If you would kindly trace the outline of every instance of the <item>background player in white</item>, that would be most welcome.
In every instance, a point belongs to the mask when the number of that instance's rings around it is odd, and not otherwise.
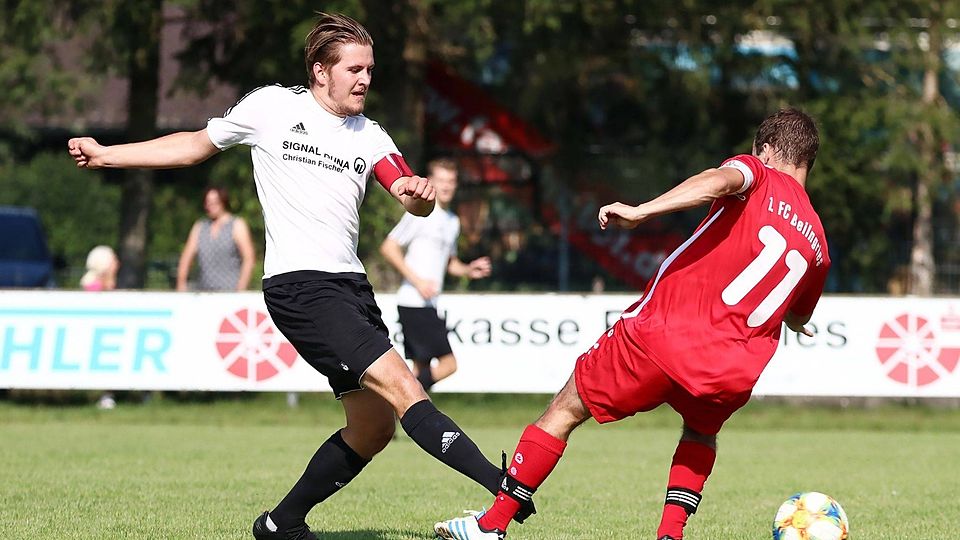
[[[69,152],[80,168],[167,168],[192,166],[236,144],[251,145],[254,175],[266,225],[264,298],[273,320],[306,361],[326,376],[344,408],[347,425],[324,442],[310,461],[302,477],[278,505],[255,520],[252,534],[258,539],[315,539],[304,521],[309,510],[348,483],[393,438],[395,413],[407,434],[428,453],[496,493],[501,470],[490,463],[460,428],[435,408],[398,353],[392,347],[357,252],[360,204],[371,172],[408,212],[425,217],[434,209],[435,190],[426,179],[413,175],[384,129],[362,115],[374,65],[372,39],[363,26],[346,16],[322,14],[306,39],[305,60],[310,88],[269,86],[251,91],[222,117],[209,120],[206,130],[181,132],[138,143],[103,146],[87,136],[68,141]]]
[[[457,257],[457,243],[460,231],[459,216],[449,209],[457,188],[457,163],[450,158],[436,158],[427,164],[427,177],[436,191],[436,207],[430,215],[423,218],[405,214],[381,245],[380,250],[386,260],[400,272],[404,280],[397,292],[399,320],[403,331],[405,356],[414,362],[414,373],[427,392],[433,384],[453,374],[458,367],[448,339],[445,320],[439,317],[436,300],[442,290],[445,273],[474,280],[490,275],[491,265],[488,257],[480,257],[466,264]],[[435,366],[430,364],[435,357],[438,361]]]

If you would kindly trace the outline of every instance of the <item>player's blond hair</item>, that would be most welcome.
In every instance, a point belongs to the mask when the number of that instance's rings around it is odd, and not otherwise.
[[[445,169],[457,173],[458,171],[458,166],[456,161],[449,157],[441,157],[432,159],[428,162],[426,168],[428,176],[433,175],[437,169]]]
[[[308,74],[308,81],[311,86],[315,84],[316,80],[313,70],[314,64],[319,63],[326,68],[335,65],[340,59],[340,46],[349,43],[373,46],[373,40],[366,28],[355,20],[345,15],[336,13],[332,14],[317,12],[318,19],[314,27],[306,37],[304,52],[306,70]]]

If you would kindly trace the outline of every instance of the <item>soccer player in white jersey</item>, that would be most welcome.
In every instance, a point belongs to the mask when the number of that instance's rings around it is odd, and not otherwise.
[[[466,264],[457,257],[457,242],[460,231],[459,217],[449,208],[457,189],[457,163],[450,158],[437,158],[427,164],[428,179],[436,190],[436,207],[428,217],[417,217],[409,213],[405,214],[381,245],[380,250],[386,260],[400,272],[404,279],[397,293],[398,314],[403,333],[406,357],[414,362],[414,372],[424,389],[429,391],[433,384],[453,374],[458,367],[448,339],[445,320],[440,318],[437,308],[437,299],[442,290],[445,274],[472,279],[484,278],[490,274],[491,267],[489,257],[480,257]],[[431,365],[434,358],[438,360],[435,365]]]
[[[374,66],[372,39],[364,27],[347,16],[322,14],[306,39],[305,61],[310,87],[265,86],[248,93],[221,118],[212,118],[204,130],[176,133],[143,142],[103,147],[90,137],[70,138],[67,149],[80,168],[174,168],[195,165],[236,144],[251,145],[254,176],[266,226],[264,296],[271,318],[303,358],[326,377],[345,410],[346,424],[320,446],[297,483],[276,507],[255,519],[252,535],[259,540],[315,540],[305,522],[307,512],[352,480],[387,445],[395,430],[394,414],[410,437],[431,455],[496,493],[502,471],[488,461],[465,433],[448,417],[436,409],[399,354],[392,347],[364,269],[356,254],[360,205],[370,173],[412,214],[428,216],[434,208],[435,190],[428,180],[413,174],[385,130],[362,114]]]

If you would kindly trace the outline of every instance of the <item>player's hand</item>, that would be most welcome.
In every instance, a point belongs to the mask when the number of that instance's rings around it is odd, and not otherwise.
[[[805,336],[813,338],[815,335],[812,331],[808,329],[803,325],[793,324],[785,321],[786,326],[791,330],[797,333],[805,335]]]
[[[406,195],[413,198],[429,202],[434,202],[436,195],[435,189],[428,179],[418,176],[412,176],[407,178],[399,190],[399,195]]]
[[[646,219],[637,207],[628,205],[618,202],[602,206],[599,212],[598,217],[600,228],[604,231],[609,225],[613,225],[627,229],[632,229],[636,227]]]
[[[489,257],[481,257],[471,261],[468,265],[468,269],[467,276],[471,279],[477,279],[484,278],[490,275],[491,271],[491,262]]]
[[[438,295],[438,288],[436,283],[432,281],[424,279],[419,279],[412,283],[424,300],[429,300]]]
[[[94,169],[104,167],[102,157],[105,147],[96,142],[96,140],[90,137],[81,137],[79,138],[71,138],[68,142],[68,151],[71,157],[75,160],[77,167]]]

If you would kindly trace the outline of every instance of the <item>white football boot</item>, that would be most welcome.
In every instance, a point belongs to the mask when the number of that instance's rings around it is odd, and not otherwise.
[[[484,531],[479,525],[478,521],[484,512],[464,511],[470,515],[458,518],[452,518],[448,520],[436,523],[434,526],[434,531],[438,538],[452,540],[503,540],[506,536],[506,532],[498,530],[488,531]]]

